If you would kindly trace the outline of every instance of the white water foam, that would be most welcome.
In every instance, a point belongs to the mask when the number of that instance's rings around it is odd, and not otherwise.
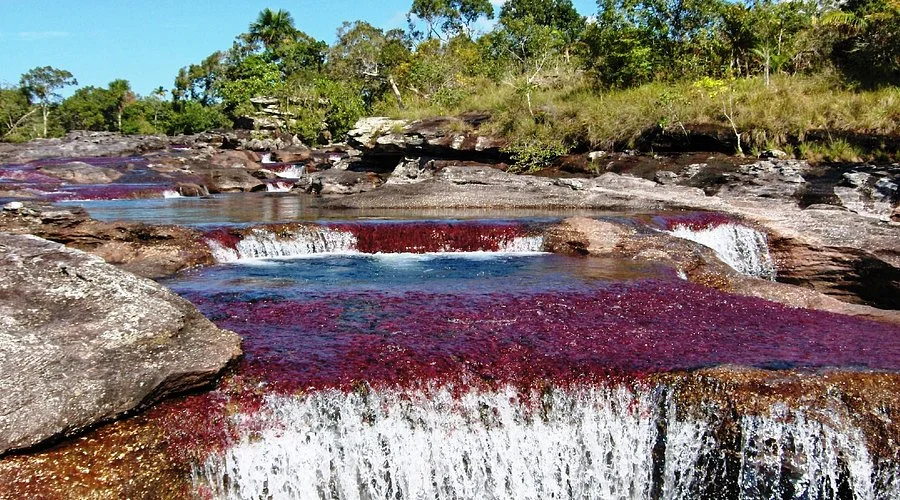
[[[216,498],[405,498],[509,498],[692,499],[714,481],[727,481],[709,460],[736,463],[739,470],[732,471],[737,482],[720,490],[737,492],[736,498],[842,499],[841,483],[848,485],[854,500],[882,498],[873,487],[874,473],[865,438],[845,413],[814,414],[774,406],[768,415],[738,418],[739,449],[725,449],[714,430],[718,416],[708,422],[678,413],[670,393],[649,387],[635,392],[625,388],[585,387],[524,396],[508,387],[495,392],[471,391],[455,397],[448,388],[425,391],[374,390],[346,393],[331,390],[293,396],[268,396],[259,414],[234,417],[246,430],[236,443],[193,468],[194,486]]]
[[[305,165],[292,165],[289,167],[287,167],[280,171],[276,171],[274,172],[277,176],[282,178],[297,179],[301,178],[307,174],[307,169]]]
[[[290,257],[317,254],[328,254],[353,252],[356,244],[356,238],[352,233],[320,227],[305,227],[301,226],[284,235],[277,235],[264,229],[254,228],[237,243],[234,249],[228,248],[215,241],[208,241],[214,257],[219,262],[225,263],[248,259]]]
[[[652,469],[652,450],[655,439],[654,396],[639,397],[626,390],[585,389],[577,392],[536,395],[524,403],[513,389],[496,392],[471,392],[455,398],[447,388],[431,392],[370,391],[364,394],[327,391],[305,396],[269,396],[261,415],[265,430],[244,437],[221,455],[213,456],[194,470],[195,484],[218,498],[522,498],[648,498]]]
[[[263,164],[269,164],[274,163],[272,159],[272,152],[268,152],[261,155],[260,163]]]
[[[162,192],[163,199],[164,198],[168,199],[173,198],[179,198],[183,197],[178,191],[172,190],[166,190]]]
[[[516,237],[499,242],[498,251],[458,252],[449,247],[440,252],[433,252],[422,254],[404,253],[387,253],[363,254],[356,249],[357,239],[352,233],[325,227],[302,226],[280,234],[275,234],[263,228],[254,228],[237,243],[234,249],[228,248],[213,240],[208,243],[217,262],[228,263],[253,259],[292,258],[350,254],[384,256],[410,256],[415,255],[428,256],[447,255],[471,258],[491,258],[503,255],[534,255],[543,253],[543,238],[539,236]]]
[[[287,182],[276,182],[272,183],[266,184],[266,188],[267,192],[290,192],[294,185],[293,183]]]
[[[737,271],[743,274],[764,279],[775,280],[776,270],[774,262],[769,252],[766,235],[754,229],[738,224],[727,223],[708,228],[697,230],[684,226],[675,226],[669,233],[677,237],[690,240],[713,249],[718,257],[724,262]]]

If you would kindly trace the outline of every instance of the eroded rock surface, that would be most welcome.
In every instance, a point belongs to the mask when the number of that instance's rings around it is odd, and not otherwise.
[[[186,227],[120,222],[102,222],[90,218],[84,209],[72,206],[60,207],[34,202],[15,202],[5,206],[0,212],[0,228],[6,232],[20,234],[32,234],[94,254],[124,270],[148,278],[165,277],[185,268],[213,263],[213,257],[208,247],[202,242],[200,233]]]
[[[97,257],[33,236],[0,233],[0,373],[0,453],[31,447],[49,439],[74,433],[95,424],[143,407],[169,395],[197,388],[209,383],[240,351],[240,337],[217,328],[190,304],[154,282],[120,271]]]

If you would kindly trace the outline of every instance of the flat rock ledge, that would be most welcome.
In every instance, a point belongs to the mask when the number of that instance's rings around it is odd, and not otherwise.
[[[199,313],[193,305],[154,282],[117,269],[100,258],[34,236],[0,233],[0,414],[0,454],[32,447],[51,439],[71,435],[95,424],[143,408],[167,396],[208,385],[228,363],[241,354],[239,335],[219,329]]]

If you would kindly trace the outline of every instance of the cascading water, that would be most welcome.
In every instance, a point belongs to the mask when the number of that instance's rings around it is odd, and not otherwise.
[[[218,498],[507,498],[691,499],[705,496],[715,498],[874,499],[873,466],[863,434],[846,415],[812,415],[778,405],[762,416],[746,416],[736,422],[741,439],[734,444],[720,442],[710,425],[726,415],[710,415],[708,419],[678,414],[676,399],[666,387],[584,386],[523,393],[508,386],[497,390],[456,393],[450,388],[403,390],[318,391],[307,395],[268,396],[257,413],[235,415],[235,425],[243,429],[235,443],[193,468],[194,486]],[[723,474],[722,464],[709,457],[736,457],[734,470]]]
[[[305,165],[288,165],[283,167],[274,169],[273,171],[278,177],[282,178],[295,179],[299,179],[303,177],[307,174],[307,169]]]
[[[524,234],[524,229],[516,225],[484,225],[468,223],[391,223],[316,225],[291,225],[268,228],[264,227],[253,228],[248,231],[234,230],[219,230],[209,234],[207,239],[217,262],[233,262],[244,259],[296,257],[340,253],[361,253],[365,254],[392,253],[492,252],[524,254],[542,252],[543,237]]]
[[[294,185],[293,183],[287,182],[271,182],[266,184],[266,188],[267,192],[290,192]]]
[[[667,232],[674,236],[692,241],[713,249],[721,260],[740,273],[751,276],[771,280],[776,278],[776,268],[769,251],[766,235],[759,231],[731,220],[715,213],[710,216],[701,214],[684,217],[657,217]]]
[[[233,262],[243,259],[272,258],[283,257],[296,257],[320,254],[326,254],[345,253],[354,251],[356,240],[352,233],[320,227],[310,226],[299,226],[285,234],[278,234],[262,229],[255,228],[234,243],[234,247],[230,248],[213,239],[208,240],[209,244],[214,256],[218,262]]]

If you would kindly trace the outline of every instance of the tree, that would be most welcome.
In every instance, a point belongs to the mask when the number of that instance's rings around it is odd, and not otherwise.
[[[565,41],[567,47],[579,39],[585,28],[585,18],[579,14],[573,5],[571,0],[509,0],[503,4],[499,18],[501,25],[508,27],[516,20],[523,20],[528,19],[536,25],[547,27],[557,32]]]
[[[832,58],[840,70],[849,78],[868,87],[875,87],[883,85],[896,85],[900,80],[900,0],[849,0],[841,4],[840,10],[828,13],[823,17],[824,24],[839,31],[840,35],[832,50]]]
[[[402,103],[402,96],[397,85],[395,73],[399,65],[409,60],[410,51],[399,30],[392,30],[387,33],[363,21],[357,21],[353,23],[344,23],[337,33],[338,38],[328,54],[328,73],[337,80],[348,79],[360,81],[366,101],[370,104],[376,100],[385,92],[389,91],[393,92],[398,101]]]
[[[111,82],[108,86],[108,91],[110,100],[112,105],[110,111],[114,113],[115,119],[116,131],[122,132],[122,117],[126,107],[131,103],[135,101],[136,97],[130,87],[130,83],[126,80],[118,79]]]
[[[254,54],[245,58],[237,65],[228,69],[220,89],[225,110],[233,118],[251,114],[254,110],[250,99],[262,96],[272,96],[276,94],[282,84],[282,75],[276,64],[269,62],[261,55]]]
[[[413,16],[424,21],[427,26],[427,38],[437,37],[442,39],[441,32],[447,37],[462,33],[470,37],[472,24],[483,16],[489,19],[493,19],[494,11],[492,3],[488,0],[414,0],[408,15],[408,19],[411,25]]]
[[[21,88],[6,88],[0,87],[0,140],[11,140],[15,141],[32,139],[31,134],[23,133],[25,127],[33,122],[33,115],[37,112],[39,108],[30,106],[27,97]]]
[[[192,64],[179,70],[172,93],[176,101],[187,99],[200,101],[203,105],[208,106],[218,101],[219,95],[219,87],[224,77],[226,66],[224,62],[225,54],[218,50],[206,58],[199,64]]]
[[[48,66],[34,68],[22,75],[20,83],[30,102],[37,102],[41,109],[43,121],[43,137],[47,137],[47,124],[51,105],[59,103],[63,97],[57,91],[67,86],[77,85],[77,81],[70,72]]]
[[[263,44],[265,50],[269,51],[282,43],[286,40],[293,40],[297,32],[295,27],[293,18],[288,11],[282,9],[275,11],[267,8],[260,12],[257,18],[249,27],[248,38],[252,41],[257,41]]]

